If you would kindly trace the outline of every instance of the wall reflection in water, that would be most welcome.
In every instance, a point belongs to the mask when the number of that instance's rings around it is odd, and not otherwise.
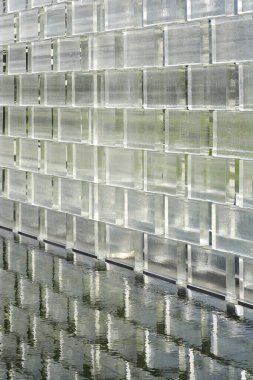
[[[0,379],[39,379],[43,380],[68,379],[74,380],[85,379],[188,379],[192,380],[199,379],[253,379],[253,312],[246,308],[242,317],[237,319],[228,317],[222,309],[226,307],[223,302],[195,294],[191,300],[191,294],[180,297],[172,285],[145,278],[138,278],[133,272],[110,266],[76,255],[69,257],[64,249],[49,253],[38,247],[23,241],[16,241],[12,234],[2,232],[0,236]]]

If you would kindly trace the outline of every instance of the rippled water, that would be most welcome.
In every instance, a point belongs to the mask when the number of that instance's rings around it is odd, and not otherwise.
[[[225,312],[225,304],[221,301],[196,293],[178,294],[175,286],[146,277],[139,277],[131,271],[107,264],[103,264],[88,258],[51,247],[48,252],[22,237],[16,238],[10,233],[0,232],[0,379],[40,379],[44,380],[69,379],[73,380],[86,379],[188,379],[192,380],[223,379],[253,379],[253,311],[244,308],[244,315],[240,318],[229,317]]]

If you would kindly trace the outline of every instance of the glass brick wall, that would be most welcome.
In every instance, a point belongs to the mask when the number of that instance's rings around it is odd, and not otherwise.
[[[253,0],[68,0],[0,0],[0,225],[20,232],[110,261],[125,265],[147,274],[154,274],[176,281],[179,286],[197,287],[221,294],[229,301],[253,302],[253,36]]]

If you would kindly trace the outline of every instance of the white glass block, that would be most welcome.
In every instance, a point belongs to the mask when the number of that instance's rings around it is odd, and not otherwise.
[[[166,239],[150,235],[147,235],[148,252],[147,257],[147,269],[148,271],[168,278],[175,279],[177,278],[177,247],[178,243],[171,240]]]
[[[8,12],[13,12],[23,10],[26,8],[26,0],[7,0],[7,8]]]
[[[190,170],[189,187],[190,197],[193,198],[217,202],[225,203],[227,200],[227,188],[229,180],[229,161],[226,159],[220,159],[210,158],[198,156],[191,156],[190,161]]]
[[[31,71],[35,73],[36,72],[46,72],[51,71],[51,43],[50,39],[45,41],[38,41],[31,43]]]
[[[141,189],[143,186],[143,155],[141,151],[127,149],[123,149],[107,148],[106,153],[107,168],[106,171],[106,183],[111,185],[127,187]]]
[[[253,4],[252,0],[238,0],[238,11],[239,13],[248,12],[253,10]]]
[[[88,181],[94,181],[95,171],[94,162],[95,164],[94,156],[95,158],[95,153],[94,146],[76,144],[75,147],[75,153],[74,162],[75,162],[74,166],[76,178]]]
[[[38,142],[35,140],[24,139],[20,139],[20,155],[19,162],[20,168],[31,171],[38,171],[39,165],[39,160],[38,162],[39,156],[39,151]]]
[[[127,207],[128,212],[127,219],[127,223],[126,227],[132,228],[146,232],[161,235],[164,233],[164,197],[160,195],[156,194],[151,194],[128,190],[127,197]]]
[[[188,17],[191,19],[207,17],[218,16],[229,14],[233,14],[234,12],[234,5],[233,1],[229,0],[222,0],[224,1],[216,0],[190,0],[189,3],[189,11]]]
[[[218,249],[248,256],[253,257],[253,241],[252,228],[251,228],[253,221],[253,211],[248,209],[242,209],[234,207],[230,207],[221,205],[215,205],[215,214],[213,215],[215,226],[213,233],[213,247]]]
[[[46,173],[49,174],[60,175],[65,176],[67,173],[66,163],[67,157],[66,158],[67,153],[67,149],[66,144],[62,143],[52,142],[46,142]]]
[[[144,84],[143,88],[144,94],[144,107],[149,108],[184,108],[186,105],[186,96],[185,73],[185,68],[171,68],[161,70],[157,69],[144,71]]]
[[[253,161],[241,160],[240,163],[240,167],[239,190],[242,206],[245,207],[253,208]]]
[[[5,112],[6,108],[5,110],[4,107],[0,107],[0,135],[4,135],[6,132],[5,119],[6,121]]]
[[[80,142],[83,140],[83,134],[85,138],[85,136],[89,134],[89,110],[83,110],[75,108],[58,108],[58,118],[59,138],[61,141]],[[88,141],[88,135],[87,138]]]
[[[13,201],[0,198],[0,207],[1,211],[0,216],[0,225],[9,228],[13,228],[15,223],[14,216],[14,206],[15,206]]]
[[[243,275],[241,283],[241,287],[242,287],[240,294],[240,298],[244,301],[248,302],[252,304],[253,302],[253,283],[252,279],[253,263],[252,259],[243,258]]]
[[[92,41],[91,49],[92,59],[92,68],[97,69],[118,68],[123,67],[124,62],[123,55],[123,37],[121,33],[113,32],[110,33],[100,34],[93,36]]]
[[[33,40],[38,38],[39,30],[38,20],[39,14],[38,9],[32,9],[24,12],[20,12],[19,17],[19,37],[20,41],[26,41]]]
[[[191,249],[191,284],[195,285],[195,286],[223,294],[226,293],[226,256],[220,252],[201,248],[192,246]]]
[[[208,245],[209,243],[209,207],[208,203],[204,202],[191,201],[183,199],[172,197],[168,197],[168,226],[167,237],[173,239],[179,240],[199,245],[199,244]]]
[[[247,110],[249,110],[253,109],[253,97],[251,89],[251,87],[253,84],[253,63],[248,63],[250,64],[244,64],[240,66],[239,71],[239,84],[240,82],[239,95],[240,99],[239,100],[240,104],[240,108]]]
[[[106,107],[141,107],[142,103],[142,73],[139,71],[107,71],[105,74],[105,103]]]
[[[54,6],[48,7],[45,8],[45,20],[44,31],[44,35],[47,39],[49,37],[64,36],[65,34],[65,4],[59,4]]]
[[[27,111],[25,107],[8,107],[7,126],[8,124],[8,134],[11,136],[27,137],[26,125],[26,121]]]
[[[6,55],[6,51],[4,47],[5,46],[0,46],[0,74],[2,74],[4,72],[6,65],[5,59]]]
[[[96,18],[95,7],[96,6],[92,1],[88,1],[86,5],[83,1],[76,1],[72,3],[72,34],[76,35],[77,34],[82,34],[89,33],[97,30],[96,26],[97,22]]]
[[[81,214],[81,183],[82,182],[70,180],[72,179],[61,178],[60,181],[60,207],[61,211],[67,212],[73,214]]]
[[[26,71],[26,44],[21,43],[23,44],[17,44],[9,45],[8,48],[8,73],[13,74],[25,73]]]
[[[32,176],[32,199],[34,204],[37,205],[45,207],[52,208],[53,206],[53,190],[52,186],[53,182],[52,177],[34,173]]]
[[[67,39],[58,39],[55,51],[56,57],[54,56],[54,66],[57,71],[76,71],[81,70],[81,66],[80,43],[80,39],[78,38],[69,38]]]
[[[47,239],[50,241],[56,242],[65,245],[66,243],[67,230],[66,227],[66,214],[53,211],[49,210],[47,210],[47,221],[46,219],[47,225]]]
[[[90,220],[83,219],[77,216],[76,221],[76,240],[74,248],[75,248],[84,252],[94,254],[96,253],[96,226],[97,222]]]
[[[96,74],[84,73],[74,73],[73,76],[73,80],[74,84],[73,86],[74,90],[73,95],[73,104],[77,106],[93,106],[97,103],[96,82]]]
[[[213,20],[213,58],[214,62],[234,61],[245,61],[253,59],[253,53],[251,47],[253,47],[253,27],[252,20],[251,16],[238,17],[230,18]]]
[[[14,42],[14,15],[12,14],[8,14],[4,15],[1,15],[0,18],[0,42],[1,44],[5,43],[9,43]]]
[[[163,112],[160,110],[136,110],[128,109],[130,110],[125,110],[124,119],[125,136],[124,136],[126,147],[137,148],[157,150],[162,150],[164,141],[164,121]]]
[[[51,108],[46,108],[32,107],[31,112],[32,133],[32,137],[40,139],[52,139],[53,133],[53,129],[52,120],[53,116]]]
[[[17,170],[12,170],[11,168],[8,172],[8,196],[12,199],[24,202],[25,200],[26,202],[26,172]]]
[[[53,3],[53,0],[32,0],[32,6],[35,7],[39,6],[48,5]]]
[[[15,143],[13,138],[2,136],[0,136],[0,164],[2,167],[7,166],[11,167],[14,166],[14,143]]]
[[[158,29],[140,29],[142,30],[128,31],[124,32],[124,66],[129,67],[162,66],[163,62],[163,38],[162,31]]]
[[[0,105],[13,105],[14,103],[14,76],[6,75],[0,75]]]
[[[212,124],[211,113],[202,111],[192,111],[166,110],[165,115],[165,147],[166,151],[182,152],[208,154],[209,150],[212,145]]]
[[[48,74],[44,74],[42,83],[42,88],[41,101],[46,105],[55,105],[57,106],[66,104],[65,83],[65,74],[63,73],[52,73]]]
[[[28,75],[20,75],[19,80],[19,90],[20,104],[27,105],[34,105],[38,104],[39,100],[39,79],[38,75],[32,74]]]
[[[146,158],[146,162],[147,172],[146,181],[147,191],[158,192],[176,195],[177,179],[177,156],[171,154],[151,152],[147,152]]]
[[[141,2],[138,0],[106,0],[105,9],[105,24],[106,30],[124,28],[138,27],[141,26],[142,17],[141,10]]]
[[[20,230],[23,232],[37,237],[39,234],[39,208],[34,206],[32,206],[25,204],[20,204]]]
[[[144,25],[180,21],[184,21],[185,17],[185,0],[143,0],[143,19]]]
[[[189,68],[189,80],[188,84],[189,92],[189,107],[199,109],[227,109],[235,107],[237,101],[235,87],[236,80],[235,65],[207,65],[209,66],[193,67]]]
[[[123,225],[124,221],[124,190],[120,188],[111,187],[111,186],[98,185],[96,190],[97,192],[97,210],[95,210],[95,219],[104,222],[119,225]]]
[[[253,144],[251,136],[252,134],[252,112],[217,112],[217,126],[215,127],[216,133],[214,136],[214,143],[215,141],[214,151],[216,155],[221,155],[241,157],[252,157],[253,149]]]
[[[165,27],[165,66],[174,65],[187,64],[208,63],[209,57],[208,29],[208,22],[203,23],[197,22],[199,23],[193,23],[181,24],[170,26]]]
[[[94,123],[94,144],[101,145],[123,146],[123,111],[115,109],[101,109],[97,108],[99,109],[94,109],[93,113]]]

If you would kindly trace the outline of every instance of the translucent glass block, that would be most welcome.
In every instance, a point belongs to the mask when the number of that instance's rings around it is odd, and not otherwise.
[[[165,147],[166,151],[208,154],[209,150],[212,146],[212,113],[201,111],[180,111],[166,110],[165,115]]]
[[[74,166],[76,178],[88,181],[94,181],[95,171],[94,162],[95,164],[94,155],[95,155],[94,146],[84,145],[80,145],[76,144],[75,147],[75,164]]]
[[[252,157],[253,145],[251,137],[252,133],[252,112],[218,112],[216,121],[217,125],[215,128],[216,132],[214,136],[214,140],[215,144],[214,149],[214,153],[217,155],[221,155],[241,157]]]
[[[0,207],[1,211],[0,218],[0,225],[9,228],[14,228],[15,221],[14,218],[14,206],[15,206],[13,201],[0,198]]]
[[[192,19],[199,18],[207,17],[218,16],[229,14],[233,14],[234,12],[234,5],[233,1],[227,0],[222,1],[218,0],[188,0],[188,18]]]
[[[148,70],[144,70],[144,107],[149,108],[184,108],[186,105],[186,97],[185,74],[185,68],[169,68],[171,69],[158,70],[160,69]]]
[[[124,116],[124,122],[125,132],[124,139],[126,147],[158,150],[162,150],[164,141],[164,121],[163,112],[160,110],[134,110],[130,109],[125,111]]]
[[[148,249],[147,260],[147,265],[146,269],[150,272],[169,278],[176,279],[177,277],[177,244],[179,243],[170,240],[150,235],[147,235],[147,244]]]
[[[19,78],[19,90],[20,104],[27,105],[35,105],[39,103],[39,79],[38,75],[34,74],[29,74],[31,75],[21,75]]]
[[[5,117],[5,110],[7,110],[3,108],[5,107],[0,107],[0,135],[4,135],[6,132],[5,122],[6,118]]]
[[[144,25],[149,25],[151,24],[162,23],[180,21],[185,21],[185,0],[143,0],[143,19]]]
[[[202,23],[198,22],[199,23],[193,23],[181,24],[170,26],[165,27],[165,65],[167,66],[172,65],[187,64],[208,63],[209,57],[208,29],[208,23],[206,22]]]
[[[24,12],[20,12],[19,17],[19,37],[20,41],[27,41],[37,39],[39,34],[38,21],[39,14],[38,9],[32,9]]]
[[[128,212],[127,219],[127,223],[126,227],[144,231],[145,232],[157,234],[162,235],[164,232],[164,197],[160,195],[156,194],[141,193],[136,191],[128,190],[127,197],[127,208]]]
[[[52,184],[53,186],[53,181],[52,177],[34,173],[32,177],[32,199],[34,204],[37,205],[45,207],[52,208],[53,204],[53,191]]]
[[[14,76],[6,75],[0,75],[0,105],[13,105],[14,103]]]
[[[77,249],[88,253],[95,254],[96,242],[96,223],[98,223],[91,220],[86,220],[79,217],[77,217],[76,220],[76,239],[75,246],[73,246]]]
[[[21,43],[23,44],[17,44],[9,45],[8,48],[8,73],[13,74],[25,73],[26,71],[26,44]]]
[[[93,36],[92,41],[91,50],[92,48],[92,68],[97,69],[118,68],[123,67],[123,37],[121,33],[113,32],[110,33],[100,34]]]
[[[27,111],[25,107],[8,107],[7,121],[8,129],[8,134],[11,136],[27,137],[26,126],[26,121]]]
[[[199,245],[209,245],[209,209],[208,203],[203,202],[191,201],[173,197],[168,197],[168,230],[166,234],[168,238],[179,240]]]
[[[142,103],[142,75],[141,71],[107,71],[105,74],[105,105],[108,107],[141,107]]]
[[[32,135],[32,137],[40,139],[52,139],[53,133],[53,129],[52,120],[53,116],[52,109],[43,107],[43,108],[36,107],[32,107],[31,112]]]
[[[7,166],[11,167],[14,166],[14,143],[15,143],[13,138],[2,136],[0,136],[0,164],[2,167]]]
[[[76,35],[77,34],[83,34],[91,32],[96,31],[96,26],[97,22],[96,18],[95,7],[96,5],[91,1],[87,1],[87,5],[82,1],[75,1],[72,5],[72,34]]]
[[[39,161],[38,163],[39,157],[39,151],[38,142],[35,140],[24,139],[20,139],[20,155],[19,162],[20,168],[31,171],[38,171],[39,165]]]
[[[51,43],[50,39],[45,41],[38,41],[31,43],[31,71],[34,72],[46,72],[51,71]]]
[[[58,113],[59,138],[59,139],[63,141],[81,142],[82,140],[87,141],[89,140],[89,111],[76,108],[58,108]]]
[[[253,5],[252,0],[238,0],[238,11],[239,13],[248,12],[253,10]]]
[[[42,84],[42,88],[41,101],[46,105],[55,105],[57,106],[66,104],[65,83],[65,74],[63,73],[53,73],[49,74],[44,74]]]
[[[242,286],[240,297],[242,300],[248,302],[252,304],[253,302],[253,283],[252,279],[253,263],[252,259],[243,258],[243,275],[241,283],[241,288]]]
[[[138,0],[106,0],[105,9],[105,24],[106,30],[123,28],[140,27],[142,22],[141,6],[141,2]]]
[[[67,149],[66,144],[62,143],[52,142],[46,142],[46,173],[49,174],[60,175],[65,176],[67,173],[66,163],[67,157],[66,158],[67,153],[66,151]]]
[[[66,243],[67,230],[66,227],[66,214],[57,212],[55,211],[47,210],[47,221],[46,219],[47,225],[47,239],[50,241],[56,242],[65,245]]]
[[[215,213],[213,216],[215,225],[213,227],[213,248],[231,252],[252,257],[253,255],[253,238],[252,231],[251,227],[253,222],[253,211],[248,209],[242,209],[234,207],[230,207],[221,205],[215,205]]]
[[[190,161],[190,176],[188,180],[189,182],[189,196],[192,198],[224,203],[229,200],[227,198],[229,190],[229,180],[232,180],[229,175],[229,160],[225,159],[206,158],[199,156],[191,156]],[[233,202],[235,195],[235,188],[234,193]]]
[[[7,0],[7,8],[8,12],[11,12],[23,10],[26,8],[26,0]]]
[[[64,36],[65,34],[65,4],[59,4],[54,6],[48,7],[45,8],[45,20],[44,31],[44,35],[47,39],[49,37]]]
[[[22,202],[26,201],[26,173],[27,172],[10,169],[8,172],[8,190],[9,188],[8,194],[10,198],[15,200],[22,201]]]
[[[140,29],[142,30],[128,31],[124,32],[124,67],[157,66],[162,66],[163,62],[163,38],[162,31],[158,29]]]
[[[242,206],[245,207],[253,208],[253,161],[241,160],[240,161],[240,167],[239,172],[240,170],[239,187],[239,192]]]
[[[143,155],[141,151],[127,149],[123,149],[107,148],[106,153],[107,168],[106,171],[106,183],[111,185],[127,187],[141,189],[143,186]]]
[[[58,71],[76,71],[81,70],[81,66],[80,43],[80,39],[78,38],[70,38],[66,39],[58,39],[57,41],[56,50],[55,48],[56,58],[54,55],[54,61],[55,69]]]
[[[94,109],[93,113],[94,125],[93,123],[94,129],[93,131],[94,135],[93,139],[95,144],[102,145],[123,146],[123,141],[124,137],[123,134],[124,130],[123,121],[123,111],[115,109],[101,109],[97,108],[99,109]]]
[[[39,234],[39,208],[37,207],[25,204],[20,204],[20,230],[23,232],[37,237]]]
[[[216,251],[205,249],[198,247],[191,246],[191,284],[201,288],[207,289],[222,294],[226,293],[226,255]]]
[[[189,80],[188,84],[189,92],[189,107],[193,108],[212,109],[226,109],[233,108],[237,105],[236,92],[236,74],[234,65],[210,65],[205,67],[193,67],[189,68]]]
[[[146,179],[147,187],[147,191],[158,192],[176,195],[177,179],[177,155],[170,155],[162,153],[151,152],[147,152],[146,159],[147,176]]]
[[[81,214],[81,183],[82,182],[70,180],[72,179],[61,178],[60,183],[60,207],[61,211],[62,211],[75,214]]]
[[[0,42],[1,44],[5,43],[9,43],[14,42],[14,15],[12,14],[8,14],[4,15],[1,15],[0,18]]]
[[[253,84],[253,63],[248,63],[250,64],[244,64],[240,66],[239,71],[239,85],[240,83],[239,91],[239,95],[240,99],[239,100],[240,104],[240,108],[247,110],[249,110],[253,109],[253,97],[251,89],[251,87]]]
[[[98,185],[96,188],[97,194],[97,209],[95,209],[95,219],[108,223],[119,225],[123,225],[124,221],[124,190],[120,188],[111,187],[111,186]]]
[[[32,0],[32,6],[35,7],[39,6],[48,5],[53,3],[53,0]]]
[[[253,59],[253,54],[252,50],[253,46],[253,29],[252,20],[251,16],[243,16],[245,17],[240,17],[221,19],[217,19],[212,21],[213,33],[213,61],[216,62],[233,61],[231,62],[240,61],[245,61]]]
[[[97,102],[97,96],[95,84],[96,82],[96,74],[88,73],[74,73],[73,76],[74,87],[73,98],[73,104],[77,106],[94,106]]]

